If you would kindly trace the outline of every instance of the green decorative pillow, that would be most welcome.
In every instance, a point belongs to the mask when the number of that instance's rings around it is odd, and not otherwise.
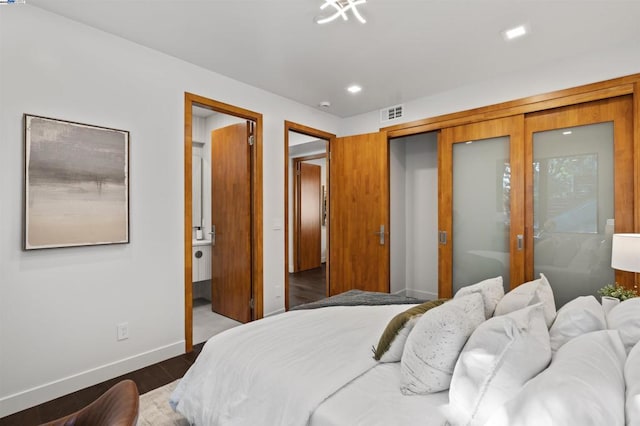
[[[377,347],[373,349],[374,355],[374,359],[381,362],[400,362],[406,340],[410,332],[420,316],[429,310],[442,304],[449,299],[438,299],[429,301],[413,307],[395,316],[388,324],[380,338]]]

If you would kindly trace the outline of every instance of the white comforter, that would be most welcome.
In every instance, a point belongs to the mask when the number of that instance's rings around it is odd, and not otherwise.
[[[444,411],[448,403],[448,390],[431,394],[406,396],[400,392],[401,366],[399,362],[392,363],[380,363],[357,379],[351,382],[326,400],[316,409],[310,420],[310,426],[417,426],[442,426],[447,424]]]
[[[376,365],[370,350],[377,342],[388,321],[396,314],[407,309],[410,305],[378,306],[335,307],[289,312],[232,329],[209,340],[195,363],[181,381],[171,397],[172,406],[193,424],[200,425],[306,425],[314,411],[324,400]]]

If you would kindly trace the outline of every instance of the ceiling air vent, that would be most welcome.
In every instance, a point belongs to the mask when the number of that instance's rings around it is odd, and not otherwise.
[[[381,122],[385,122],[397,119],[403,117],[403,105],[396,105],[380,110],[381,118]]]

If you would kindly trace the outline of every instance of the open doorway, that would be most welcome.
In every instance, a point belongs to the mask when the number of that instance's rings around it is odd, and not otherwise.
[[[389,139],[389,184],[390,200],[389,204],[391,237],[390,242],[390,292],[424,300],[434,299],[438,296],[438,132],[434,131]]]
[[[325,298],[329,294],[328,265],[329,242],[328,233],[329,228],[328,201],[329,179],[329,151],[330,142],[334,135],[294,123],[285,122],[285,277],[285,306],[287,310],[295,306]]]
[[[187,93],[185,97],[185,317],[185,351],[190,352],[194,344],[200,343],[218,332],[237,324],[262,317],[263,298],[262,269],[262,115]]]

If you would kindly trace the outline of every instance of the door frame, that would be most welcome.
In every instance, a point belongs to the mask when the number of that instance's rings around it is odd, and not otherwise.
[[[300,176],[296,174],[293,181],[293,208],[294,212],[293,217],[293,268],[294,272],[299,272],[299,246],[301,213],[300,186]],[[293,162],[293,170],[296,171],[299,164],[308,160],[323,159],[326,161],[327,155],[326,154],[317,154],[300,157],[296,157],[291,159]],[[327,192],[329,190],[325,181],[324,185]],[[328,169],[325,163],[325,174]]]
[[[251,220],[252,232],[251,242],[252,264],[252,294],[254,305],[252,312],[252,320],[263,318],[263,179],[262,175],[263,165],[263,121],[262,114],[187,92],[185,92],[184,103],[184,266],[185,352],[191,352],[193,348],[193,329],[192,246],[193,227],[192,220],[192,109],[194,105],[210,109],[216,112],[226,114],[255,122],[255,129],[254,148],[252,152],[251,180],[252,216]]]
[[[327,193],[327,245],[326,268],[326,294],[329,294],[330,283],[329,279],[330,267],[329,257],[330,243],[329,233],[330,227],[329,213],[330,207],[329,201],[330,163],[331,142],[336,138],[335,134],[330,133],[290,121],[285,120],[284,125],[284,282],[285,304],[285,311],[289,311],[289,209],[289,132],[291,131],[327,141],[326,152],[326,182],[325,182]]]

